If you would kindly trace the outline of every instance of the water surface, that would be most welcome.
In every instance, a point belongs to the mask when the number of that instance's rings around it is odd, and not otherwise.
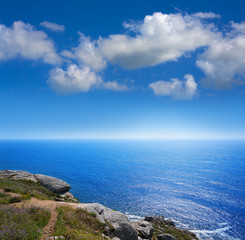
[[[173,218],[179,227],[192,230],[204,239],[224,240],[237,239],[245,239],[245,141],[141,141],[131,140],[126,141],[116,140],[66,140],[0,141],[0,169],[17,169],[54,176],[63,179],[72,185],[71,192],[83,202],[98,202],[132,216],[142,216],[156,214],[160,214],[167,218]]]

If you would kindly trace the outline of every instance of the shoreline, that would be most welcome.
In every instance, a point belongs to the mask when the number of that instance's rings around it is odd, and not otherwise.
[[[115,230],[114,233],[108,232],[107,236],[114,240],[118,239],[123,240],[157,239],[161,240],[163,239],[176,240],[189,239],[191,240],[198,239],[196,235],[189,231],[176,228],[174,222],[170,219],[166,219],[161,215],[145,216],[145,218],[128,214],[128,215],[121,212],[110,209],[99,203],[80,203],[69,191],[72,187],[67,183],[60,179],[45,175],[39,174],[33,174],[25,171],[17,170],[0,170],[0,179],[9,179],[19,181],[30,181],[41,185],[57,195],[54,201],[61,202],[69,202],[70,205],[80,209],[80,207],[90,212],[96,214],[97,218],[103,223],[109,222]],[[132,216],[137,219],[132,220]],[[168,232],[173,232],[173,235],[172,235]]]

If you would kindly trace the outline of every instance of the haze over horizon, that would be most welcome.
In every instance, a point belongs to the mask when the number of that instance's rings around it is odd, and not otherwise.
[[[33,1],[25,0],[20,2],[3,0],[0,4],[0,139],[215,139],[245,139],[245,20],[243,11],[244,3],[240,0],[227,1],[220,3],[208,0],[204,2],[188,1],[126,1],[119,3],[107,0],[103,1],[75,1],[71,3],[64,1]]]

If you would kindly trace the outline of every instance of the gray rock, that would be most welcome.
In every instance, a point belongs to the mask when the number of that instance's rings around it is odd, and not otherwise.
[[[61,198],[65,200],[66,200],[77,203],[80,201],[74,197],[72,193],[68,192],[65,193],[59,196]]]
[[[72,187],[69,184],[62,180],[53,177],[40,174],[35,174],[36,179],[45,187],[51,191],[55,193],[64,193],[68,191]]]
[[[156,239],[161,240],[176,240],[172,235],[168,234],[162,234],[156,237],[158,238]]]
[[[126,216],[126,215],[120,212],[116,211],[114,211],[100,204],[96,203],[91,203],[93,204],[77,204],[77,207],[81,206],[80,207],[88,211],[88,212],[92,212],[96,214],[97,218],[103,223],[109,223],[114,229],[110,233],[110,237],[117,237],[121,240],[136,240],[138,239],[137,232],[130,223],[130,222]]]
[[[148,239],[152,237],[153,236],[153,232],[154,230],[152,224],[146,221],[138,220],[140,221],[135,221],[131,222],[132,226],[137,230],[139,236],[144,239]]]
[[[101,236],[106,239],[110,239],[111,240],[111,238],[110,238],[104,234],[102,232]],[[118,239],[118,238],[117,237],[117,239]],[[119,240],[120,240],[120,239],[119,238]]]
[[[164,221],[164,217],[161,215],[155,215],[153,216],[146,216],[144,220],[148,222],[156,223],[160,223]]]
[[[112,240],[122,240],[117,237],[113,237]]]
[[[174,221],[170,220],[172,219],[166,219],[168,220],[164,220],[164,223],[167,225],[171,226],[175,226]]]
[[[37,180],[34,175],[30,173],[25,171],[15,170],[1,170],[0,173],[0,178],[8,178],[16,180],[27,180],[35,182],[37,182]]]

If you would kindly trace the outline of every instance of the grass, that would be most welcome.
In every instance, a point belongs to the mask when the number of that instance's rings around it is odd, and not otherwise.
[[[0,240],[11,240],[9,239],[17,240],[25,239],[26,240],[33,240],[38,239],[41,237],[44,226],[47,224],[50,218],[50,212],[45,209],[36,207],[26,208],[18,208],[0,205]]]
[[[153,240],[157,240],[156,236],[157,236],[164,233],[170,234],[176,238],[178,240],[190,240],[197,239],[194,234],[192,237],[191,235],[184,232],[183,231],[183,230],[178,229],[172,226],[167,225],[162,222],[161,223],[155,224],[153,224],[154,229]]]
[[[12,196],[9,194],[4,193],[0,193],[0,204],[9,204],[19,202],[23,200],[26,200],[31,198],[31,196],[27,194],[26,195],[18,196]]]
[[[3,188],[6,193],[8,192],[12,192],[21,194],[23,198],[21,199],[28,199],[28,195],[30,197],[34,197],[43,200],[48,200],[46,199],[54,200],[57,195],[44,187],[39,183],[37,183],[30,181],[22,180],[4,179],[0,179],[0,187],[2,190]]]
[[[55,236],[63,236],[67,239],[72,240],[102,240],[106,239],[102,237],[102,234],[106,225],[102,223],[96,218],[96,214],[92,213],[90,213],[82,209],[72,209],[71,207],[63,206],[58,208],[57,209],[58,215],[58,219],[55,226]]]

